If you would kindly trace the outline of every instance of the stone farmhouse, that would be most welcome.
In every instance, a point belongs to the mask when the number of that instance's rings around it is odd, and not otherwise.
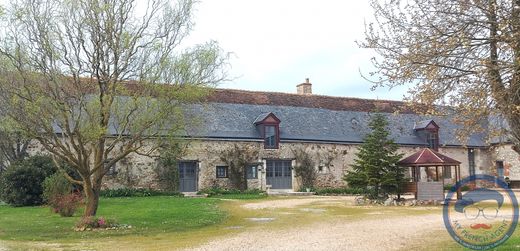
[[[230,185],[229,176],[229,169],[220,158],[222,151],[235,146],[248,146],[258,150],[257,159],[248,166],[246,172],[248,188],[269,189],[278,189],[288,191],[298,191],[303,189],[292,168],[296,163],[293,149],[302,149],[313,158],[318,175],[315,187],[338,187],[346,185],[342,177],[354,162],[356,152],[368,130],[368,124],[371,114],[377,111],[386,115],[390,123],[389,129],[393,138],[400,146],[399,150],[406,157],[424,148],[430,148],[461,162],[460,171],[462,178],[472,174],[488,174],[503,178],[507,176],[513,181],[520,180],[520,159],[507,143],[488,142],[486,133],[476,133],[470,136],[466,142],[459,142],[454,134],[458,126],[451,122],[451,118],[419,115],[408,109],[403,102],[316,95],[312,93],[312,85],[308,79],[304,83],[297,85],[297,94],[218,89],[207,99],[208,103],[203,105],[194,105],[189,108],[200,116],[202,127],[189,133],[192,139],[185,153],[178,162],[180,181],[180,191],[185,192],[192,192],[215,186],[225,187]],[[133,154],[128,156],[117,164],[105,179],[104,186],[110,188],[128,186],[153,188],[157,186],[157,174],[153,171],[158,162],[154,159]],[[453,183],[455,179],[455,171],[451,168],[442,168],[441,177],[445,183]],[[425,168],[420,175],[425,180],[432,178],[431,173]]]

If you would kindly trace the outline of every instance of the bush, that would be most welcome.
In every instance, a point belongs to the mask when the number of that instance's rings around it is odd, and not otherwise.
[[[45,178],[55,173],[56,169],[50,157],[44,156],[34,156],[18,162],[15,162],[4,171],[0,177],[0,199],[5,202],[13,206],[24,206],[41,205],[43,202],[43,188],[42,184]]]
[[[66,179],[62,173],[56,173],[44,179],[43,186],[43,196],[44,200],[48,203],[52,203],[53,198],[62,196],[68,194],[72,193],[73,187],[71,183]]]
[[[80,203],[82,200],[82,195],[79,193],[71,193],[63,195],[54,197],[52,200],[52,208],[53,212],[60,214],[60,216],[65,217],[69,217],[73,216]]]
[[[244,194],[257,195],[261,195],[265,194],[265,192],[259,189],[249,189],[242,191],[238,189],[228,189],[216,187],[212,188],[209,188],[203,189],[198,192],[198,194],[207,194],[208,196],[209,197],[221,195],[233,195]]]
[[[43,184],[44,191],[43,192],[43,198],[51,208],[53,212],[58,213],[64,217],[68,217],[72,216],[75,212],[82,197],[80,193],[72,193],[73,187],[71,183],[66,179],[62,173],[56,173],[46,178]]]
[[[76,228],[83,229],[87,228],[91,229],[100,228],[108,228],[117,227],[119,226],[115,220],[113,219],[107,219],[103,217],[100,217],[90,216],[88,217],[82,217],[80,221],[76,223]]]
[[[450,191],[453,187],[455,185],[448,184],[444,186],[444,190],[446,191]],[[470,189],[470,187],[466,185],[461,187],[461,191],[469,191]]]
[[[311,192],[313,192],[317,195],[348,195],[359,194],[363,194],[363,189],[357,188],[341,187],[339,188],[317,188],[311,189]],[[299,191],[304,192],[307,190],[303,188]]]
[[[185,195],[179,192],[169,191],[162,191],[145,188],[120,188],[118,189],[107,189],[103,190],[100,192],[100,196],[105,197],[140,197],[161,196],[177,196],[181,197]]]

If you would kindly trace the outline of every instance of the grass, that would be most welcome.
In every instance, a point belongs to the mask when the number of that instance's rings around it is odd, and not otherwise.
[[[247,200],[254,200],[266,198],[269,196],[266,194],[220,194],[222,195],[217,195],[211,196],[211,198],[226,199]]]
[[[127,235],[138,236],[148,236],[160,233],[188,231],[221,222],[225,217],[225,213],[217,207],[218,200],[199,198],[183,198],[160,196],[156,197],[136,198],[101,198],[97,216],[116,219],[119,223],[132,225],[132,229],[118,230],[96,231],[77,232],[73,231],[73,226],[80,218],[81,212],[76,213],[75,217],[64,218],[50,212],[48,207],[20,207],[0,206],[0,239],[23,241],[28,240],[32,241],[65,240],[74,240]]]
[[[50,249],[73,250],[106,250],[115,247],[122,250],[168,250],[193,247],[203,242],[226,236],[234,236],[245,231],[267,231],[288,229],[320,222],[355,221],[370,219],[428,214],[435,212],[441,214],[441,207],[405,207],[353,206],[345,202],[336,200],[334,203],[318,202],[292,207],[253,209],[245,208],[241,205],[248,203],[284,200],[289,198],[269,197],[251,194],[227,194],[209,198],[152,197],[102,198],[98,215],[117,219],[120,223],[133,225],[133,229],[86,232],[73,232],[72,227],[79,217],[63,218],[51,213],[47,207],[34,207],[14,208],[7,206],[0,206],[0,243],[16,250],[45,250]],[[253,222],[247,218],[274,217],[274,221],[267,223]],[[459,246],[446,242],[446,247],[452,247],[456,250],[460,250]],[[434,246],[442,241],[449,241],[448,237],[434,242]]]

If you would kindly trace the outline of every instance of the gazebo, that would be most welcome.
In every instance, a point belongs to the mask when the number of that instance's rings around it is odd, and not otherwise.
[[[460,167],[461,162],[451,158],[429,148],[424,148],[398,162],[398,165],[404,167],[410,167],[411,173],[410,182],[405,183],[404,192],[413,192],[415,195],[415,199],[422,200],[444,200],[444,174],[449,170],[451,173],[451,166],[455,167],[455,181],[457,182],[461,180]],[[457,191],[457,199],[461,199],[462,196],[459,188]],[[439,168],[442,168],[441,176],[439,176]]]

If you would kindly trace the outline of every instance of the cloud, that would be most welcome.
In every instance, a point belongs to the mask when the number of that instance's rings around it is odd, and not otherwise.
[[[373,51],[359,48],[354,41],[363,39],[365,20],[371,20],[372,11],[367,1],[355,1],[333,0],[322,1],[312,0],[221,0],[217,1],[202,0],[197,8],[195,30],[191,41],[203,42],[212,39],[218,40],[224,50],[233,52],[235,56],[231,61],[231,74],[238,79],[225,83],[221,87],[251,90],[288,92],[293,94],[296,90],[296,85],[303,82],[308,76],[313,84],[313,92],[317,94],[337,96],[349,96],[367,98],[379,98],[400,100],[406,91],[405,86],[391,89],[381,88],[373,92],[369,90],[372,84],[360,75],[360,71],[367,74],[373,69],[369,59],[375,55]]]

